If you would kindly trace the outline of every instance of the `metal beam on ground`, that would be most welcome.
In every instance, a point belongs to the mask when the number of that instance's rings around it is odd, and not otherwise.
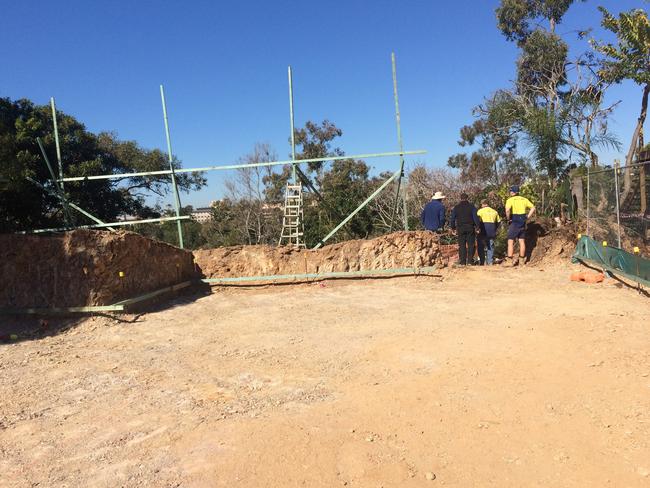
[[[295,160],[286,160],[248,164],[243,164],[221,165],[193,168],[179,168],[174,170],[175,174],[182,173],[188,173],[218,170],[228,170],[244,168],[262,167],[293,164],[303,164],[313,162],[323,162],[350,159],[365,159],[381,157],[390,157],[404,155],[417,155],[426,154],[426,150],[412,150],[414,151],[371,153],[352,155]],[[171,174],[172,170],[161,170],[157,171],[100,175],[77,177],[69,177],[61,179],[60,181],[71,182],[76,181],[114,179],[129,178],[147,176],[161,176]]]
[[[129,306],[155,297],[163,294],[173,292],[188,287],[196,281],[187,281],[185,282],[170,286],[132,298],[123,300],[110,305],[67,307],[40,308],[36,307],[32,308],[0,308],[0,315],[10,315],[37,314],[41,315],[54,314],[79,313],[106,312],[112,311],[117,312],[126,311]]]
[[[273,275],[269,275],[242,277],[210,278],[201,280],[202,282],[213,285],[224,284],[230,284],[254,282],[279,281],[296,280],[305,280],[312,279],[316,280],[336,278],[359,278],[376,276],[395,275],[420,275],[429,273],[437,269],[434,265],[427,267],[399,268],[375,270],[364,270],[341,272],[311,273],[299,274]]]
[[[124,311],[124,305],[107,305],[105,306],[93,306],[71,307],[38,308],[4,308],[0,309],[0,315],[18,315],[35,314],[42,315],[55,314],[78,313],[99,312],[120,311]]]
[[[179,290],[187,287],[191,285],[194,281],[187,281],[179,284],[174,285],[167,287],[148,293],[132,298],[123,300],[115,303],[114,305],[119,306],[127,307],[132,304],[147,300],[163,294]]]
[[[341,228],[348,222],[371,201],[378,195],[396,178],[401,174],[399,170],[390,177],[365,200],[339,224],[313,248],[318,249],[328,240]]]
[[[170,134],[167,111],[164,89],[163,85],[160,85],[160,92],[163,112],[169,163],[174,197],[176,217],[180,217],[180,208],[181,204],[177,184],[174,166],[173,165],[173,159]],[[180,248],[184,248],[182,228],[180,218],[177,221],[177,226],[179,245]]]

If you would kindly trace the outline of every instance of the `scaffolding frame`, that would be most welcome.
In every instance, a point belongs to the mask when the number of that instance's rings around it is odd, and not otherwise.
[[[403,204],[403,228],[408,231],[406,191],[402,191],[402,181],[405,177],[405,156],[426,154],[425,150],[404,150],[402,136],[397,81],[396,59],[395,53],[391,53],[391,62],[398,150],[384,152],[302,159],[296,159],[292,67],[288,68],[291,159],[247,164],[224,164],[193,168],[174,168],[168,113],[164,87],[160,84],[160,91],[166,140],[169,169],[165,170],[70,177],[64,175],[54,97],[50,101],[53,118],[53,125],[58,167],[58,178],[39,139],[43,157],[51,175],[51,189],[34,180],[29,180],[46,192],[60,200],[66,217],[66,227],[26,231],[21,233],[37,233],[59,232],[84,228],[106,228],[112,230],[116,227],[158,222],[176,221],[179,247],[184,248],[183,232],[181,222],[191,217],[179,215],[181,206],[176,174],[228,170],[246,168],[291,165],[291,178],[294,184],[305,185],[322,202],[322,197],[308,177],[300,168],[301,164],[349,159],[364,159],[388,157],[399,157],[399,168],[356,208],[315,245],[314,249],[320,248],[364,208],[392,183],[396,183],[396,192],[390,227],[392,231],[401,196]],[[170,175],[174,201],[175,216],[129,221],[106,223],[69,201],[64,191],[64,184],[68,182],[81,182],[95,180],[117,180],[136,177],[153,177]],[[255,281],[272,282],[291,280],[313,280],[352,277],[365,277],[395,275],[416,275],[430,273],[435,268],[401,268],[397,269],[355,271],[269,276],[216,278],[197,281],[212,284],[250,283]],[[43,309],[37,308],[14,310],[0,309],[0,313],[56,313],[124,311],[128,305],[191,285],[193,281],[181,283],[137,297],[110,305]],[[69,209],[73,209],[95,222],[87,225],[73,225]]]
[[[193,168],[174,168],[167,106],[163,84],[160,87],[160,91],[167,148],[167,153],[170,169],[144,172],[120,173],[79,177],[65,177],[63,171],[54,98],[51,99],[59,175],[56,179],[53,170],[51,181],[65,210],[71,206],[63,191],[65,182],[81,182],[95,180],[116,180],[137,177],[153,177],[170,175],[176,216],[157,219],[145,219],[149,222],[176,221],[179,247],[184,249],[183,234],[181,222],[184,218],[180,214],[181,205],[176,175],[180,173],[188,173],[283,165],[291,165],[291,178],[294,184],[303,184],[322,200],[320,194],[304,172],[300,170],[299,165],[314,162],[326,162],[347,159],[365,159],[398,156],[399,160],[399,170],[392,175],[374,192],[346,217],[329,233],[321,239],[315,248],[319,248],[386,188],[389,183],[396,180],[396,192],[390,227],[392,231],[397,211],[397,207],[401,196],[403,203],[403,228],[408,231],[408,217],[405,191],[402,193],[402,181],[405,177],[404,170],[405,156],[426,154],[425,150],[404,150],[402,137],[397,80],[396,58],[395,53],[391,53],[391,62],[396,125],[397,133],[398,151],[303,159],[296,159],[295,144],[293,80],[291,65],[288,67],[289,107],[291,138],[291,159],[248,164],[235,164],[215,165]],[[76,206],[73,207],[96,222],[92,225],[75,226],[71,225],[56,229],[39,229],[28,232],[35,233],[54,232],[79,228],[94,228],[111,227],[117,225],[136,225],[145,221],[135,221],[109,224],[105,223]]]

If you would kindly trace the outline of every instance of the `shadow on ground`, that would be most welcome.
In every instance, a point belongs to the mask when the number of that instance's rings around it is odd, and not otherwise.
[[[131,306],[126,313],[110,313],[104,312],[68,314],[8,315],[0,316],[0,345],[40,339],[58,335],[74,328],[86,321],[90,317],[105,317],[117,323],[134,323],[140,321],[141,316],[147,313],[154,313],[190,304],[198,299],[211,293],[210,287],[202,282],[176,292],[156,297],[154,299]]]

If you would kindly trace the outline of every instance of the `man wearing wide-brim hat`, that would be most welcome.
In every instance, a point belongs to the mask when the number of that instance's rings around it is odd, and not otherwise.
[[[431,201],[426,204],[421,213],[421,223],[425,229],[434,232],[442,230],[446,222],[445,217],[446,210],[442,201],[447,197],[440,191],[436,191],[432,196]]]

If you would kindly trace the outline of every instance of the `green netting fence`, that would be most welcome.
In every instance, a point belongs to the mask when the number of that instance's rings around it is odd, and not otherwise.
[[[642,255],[650,257],[650,162],[646,161],[622,167],[605,168],[594,170],[590,168],[578,183],[574,182],[574,195],[580,197],[577,214],[583,223],[582,231],[597,241],[606,241],[620,248],[630,251],[635,247],[639,247]]]
[[[582,236],[578,241],[576,249],[573,258],[573,262],[582,262],[600,267],[614,274],[618,274],[645,286],[650,286],[650,260],[641,256],[639,252],[631,253],[625,251],[621,249],[600,243],[587,236]]]

